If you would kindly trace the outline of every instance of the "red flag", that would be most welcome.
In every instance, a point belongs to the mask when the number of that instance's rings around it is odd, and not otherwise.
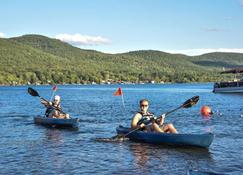
[[[52,89],[53,91],[57,91],[57,86],[55,84]]]
[[[119,96],[123,94],[122,90],[119,86],[118,90],[114,93],[114,96]]]

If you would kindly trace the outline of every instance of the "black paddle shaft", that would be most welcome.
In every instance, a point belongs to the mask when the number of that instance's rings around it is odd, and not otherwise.
[[[166,116],[167,115],[181,108],[189,108],[196,104],[199,100],[199,96],[195,96],[191,98],[186,101],[180,106],[175,109],[174,109],[163,114],[164,115]]]

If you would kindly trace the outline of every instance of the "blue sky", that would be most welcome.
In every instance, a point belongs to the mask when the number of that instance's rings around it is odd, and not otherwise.
[[[190,55],[196,55],[216,51],[235,52],[239,52],[243,53],[243,0],[119,0],[34,0],[4,0],[0,2],[0,37],[8,38],[28,34],[38,34],[60,39],[75,46],[86,49],[92,49],[108,53],[118,53],[139,50],[158,50],[173,53],[182,53]]]

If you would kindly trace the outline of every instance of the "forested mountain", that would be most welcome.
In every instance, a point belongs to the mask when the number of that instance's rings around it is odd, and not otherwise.
[[[243,66],[243,54],[233,53],[213,53],[192,57],[180,54],[171,54],[159,51],[148,50],[136,51],[119,54],[107,54],[92,50],[86,50],[75,47],[56,39],[52,39],[41,35],[24,35],[24,36],[6,39],[0,38],[0,84],[22,84],[33,83],[43,84],[50,83],[89,83],[94,82],[98,83],[107,82],[149,82],[153,81],[158,82],[202,82],[215,81],[223,78],[219,73],[222,67],[229,68]]]
[[[204,66],[211,68],[218,68],[222,69],[222,67],[231,68],[238,67],[242,67],[243,65],[243,54],[241,53],[227,53],[213,52],[215,53],[204,54],[199,56],[193,57],[190,58],[190,61],[194,63],[199,65]]]

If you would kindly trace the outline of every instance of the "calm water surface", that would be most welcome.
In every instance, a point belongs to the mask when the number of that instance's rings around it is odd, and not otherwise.
[[[215,94],[211,92],[213,84],[169,84],[167,85],[122,85],[125,103],[125,111],[122,107],[121,98],[112,95],[118,87],[117,85],[99,85],[59,86],[57,93],[62,96],[62,102],[63,110],[71,114],[71,116],[81,118],[80,129],[76,131],[42,127],[33,123],[33,117],[44,112],[44,108],[40,103],[38,97],[32,97],[27,92],[27,87],[0,87],[0,116],[1,120],[0,131],[0,174],[124,174],[185,174],[190,169],[228,174],[243,174],[243,106],[241,94]],[[176,148],[138,143],[128,141],[117,143],[96,142],[95,138],[108,138],[117,134],[115,130],[118,125],[128,126],[134,112],[138,110],[138,103],[141,98],[151,99],[150,110],[158,115],[177,107],[185,101],[195,95],[199,95],[200,99],[197,105],[187,109],[181,109],[167,116],[166,122],[172,122],[181,133],[203,133],[209,131],[215,133],[215,138],[209,149],[191,148]],[[207,120],[201,117],[199,112],[202,105],[210,105],[215,113],[211,119]],[[39,86],[34,88],[46,99],[51,99],[51,86]]]

